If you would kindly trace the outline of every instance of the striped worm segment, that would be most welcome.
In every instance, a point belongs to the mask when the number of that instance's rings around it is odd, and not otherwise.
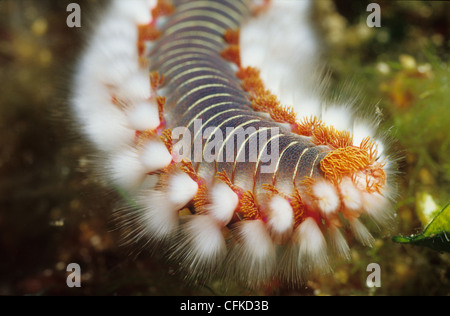
[[[244,40],[251,33],[257,38],[253,25],[277,12],[288,15],[290,10],[306,10],[300,2],[286,1],[261,2],[236,0],[160,1],[133,0],[124,15],[118,0],[114,2],[93,38],[105,41],[102,30],[111,27],[118,35],[114,40],[108,39],[99,53],[92,45],[85,55],[76,78],[74,108],[86,134],[103,151],[110,162],[107,174],[115,184],[128,191],[138,207],[119,215],[130,244],[143,239],[166,243],[170,258],[177,261],[194,278],[211,278],[219,273],[252,286],[278,277],[289,283],[304,281],[311,272],[326,272],[330,270],[329,255],[333,254],[349,259],[349,247],[342,230],[352,230],[356,239],[369,246],[374,239],[359,218],[368,215],[379,224],[388,225],[390,216],[389,157],[376,151],[382,145],[369,134],[363,137],[357,128],[348,131],[338,130],[322,119],[330,116],[325,108],[315,115],[301,116],[302,104],[283,105],[280,100],[296,99],[274,94],[263,64],[252,65],[248,56],[254,54]],[[313,93],[306,104],[322,104]],[[267,57],[268,68],[277,63]],[[106,55],[109,62],[107,70],[102,60]]]

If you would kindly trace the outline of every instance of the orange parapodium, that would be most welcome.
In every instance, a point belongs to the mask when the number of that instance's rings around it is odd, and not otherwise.
[[[234,63],[240,67],[241,65],[240,50],[239,45],[229,45],[228,47],[224,49],[221,53],[222,58],[231,62]]]
[[[314,129],[312,133],[313,141],[318,145],[325,145],[329,146],[334,149],[341,149],[346,148],[352,146],[353,142],[353,138],[350,133],[351,132],[345,131],[339,131],[334,128],[323,125],[319,125]]]
[[[157,107],[158,105],[159,116],[160,122],[162,122],[164,121],[164,117],[163,112],[164,114],[164,108],[166,104],[166,97],[164,97],[158,96],[156,99]]]
[[[142,132],[140,131],[136,131],[136,137],[135,142],[138,147],[142,147],[148,140],[159,138],[164,144],[169,152],[170,153],[172,153],[173,144],[172,143],[172,132],[170,129],[167,129],[163,130],[160,136],[158,136],[158,132],[155,130],[147,130]]]
[[[267,112],[268,110],[277,106],[278,106],[279,102],[276,96],[274,95],[264,93],[253,98],[252,102],[252,106],[254,110],[259,111]]]
[[[231,189],[233,191],[238,195],[242,195],[243,194],[242,189],[237,186],[234,184],[233,183],[228,176],[225,171],[221,171],[223,172],[218,172],[216,175],[216,179],[217,179],[228,185]]]
[[[291,125],[297,124],[296,123],[296,115],[295,111],[292,107],[288,106],[283,106],[279,104],[276,106],[271,108],[269,111],[271,118],[278,122],[287,123]]]
[[[344,148],[339,148],[330,152],[327,156],[323,158],[320,164],[321,169],[324,173],[326,178],[334,182],[339,182],[342,177],[346,175],[350,176],[356,172],[361,171],[369,167],[370,163],[370,156],[366,150],[355,147],[346,147]]]
[[[371,163],[374,163],[376,161],[377,157],[377,149],[375,141],[370,138],[371,137],[367,137],[363,139],[360,145],[360,148],[365,150],[369,153],[371,161]]]
[[[200,179],[191,161],[182,160],[179,164],[179,167],[181,171],[182,171],[191,177],[194,181],[199,182],[200,180]]]
[[[261,215],[258,205],[257,207],[256,199],[252,191],[248,191],[244,192],[241,198],[241,203],[240,208],[238,212],[243,220],[254,220],[261,219]]]
[[[269,184],[265,183],[266,184],[262,184],[262,189],[266,191],[267,191],[270,196],[275,195],[283,195],[281,196],[285,197],[284,194],[280,193],[280,192],[273,184]]]
[[[150,73],[150,84],[153,91],[155,91],[163,84],[165,77],[164,79],[164,75],[160,75],[159,72],[155,71],[154,71]]]
[[[304,177],[300,184],[300,185],[302,188],[304,194],[310,198],[314,199],[312,188],[315,183],[315,179],[311,177],[307,176],[305,177]]]
[[[270,4],[272,0],[264,0],[262,1],[256,2],[251,2],[250,4],[250,8],[253,15],[256,16],[270,9]]]
[[[304,213],[305,211],[305,205],[298,190],[296,188],[295,191],[291,199],[291,205],[293,209],[294,215],[294,229],[298,227],[305,219]]]
[[[151,24],[144,24],[138,26],[138,44],[137,42],[138,52],[141,57],[144,53],[145,51],[145,42],[150,41],[154,41],[160,38],[162,34],[162,32],[153,25]]]
[[[235,30],[229,29],[225,31],[224,38],[226,42],[227,43],[231,45],[239,45],[240,39],[240,30],[238,29]]]
[[[228,45],[221,53],[222,58],[231,62],[235,64],[239,67],[241,67],[240,47],[239,45],[240,33],[239,29],[235,30],[227,29],[223,37],[225,41]]]
[[[307,136],[312,136],[314,131],[315,130],[324,126],[324,123],[319,119],[315,116],[311,116],[313,117],[305,118],[300,122],[296,124],[295,132],[300,135]]]
[[[154,41],[160,38],[162,32],[153,25],[149,24],[143,24],[138,26],[138,38],[139,42],[148,41]]]
[[[160,137],[160,138],[165,145],[169,152],[170,153],[172,153],[173,149],[173,144],[172,133],[171,129],[165,129],[162,133]]]
[[[160,38],[162,34],[161,30],[158,29],[154,23],[138,25],[138,39],[137,46],[139,55],[142,56],[145,51],[145,42],[154,41]],[[174,6],[167,0],[158,0],[156,5],[151,12],[153,20],[154,21],[159,17],[167,15],[172,14],[175,10]]]
[[[194,198],[194,208],[196,213],[201,214],[205,213],[206,211],[205,207],[210,203],[209,200],[208,187],[205,183],[201,183],[203,184],[200,184],[197,193]]]
[[[385,163],[376,162],[364,170],[361,174],[357,174],[353,175],[352,180],[356,183],[361,183],[361,179],[362,177],[363,184],[367,192],[372,193],[376,192],[381,194],[381,190],[386,184],[387,178],[386,173],[384,169]]]
[[[157,132],[154,130],[147,130],[145,131],[137,131],[136,134],[136,139],[135,141],[138,147],[142,146],[149,140],[158,137]]]
[[[264,84],[260,76],[259,70],[253,67],[246,67],[238,71],[237,77],[242,80],[242,86],[245,91],[249,93],[252,106],[254,110],[268,113],[274,121],[282,123],[287,123],[292,125],[296,125],[296,115],[294,109],[291,107],[281,105],[277,97],[268,90],[265,89]]]
[[[158,0],[157,4],[151,11],[153,19],[155,20],[160,17],[172,14],[175,10],[175,8],[171,2],[167,0]]]
[[[237,77],[242,80],[242,86],[245,91],[249,93],[251,98],[254,98],[265,93],[264,83],[260,77],[260,72],[257,68],[253,67],[246,67],[238,70],[236,74]]]

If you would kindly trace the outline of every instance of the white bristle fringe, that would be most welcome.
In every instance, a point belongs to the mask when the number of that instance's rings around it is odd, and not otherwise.
[[[140,103],[143,101],[150,99],[152,95],[149,75],[147,70],[141,70],[137,72],[130,74],[118,88],[117,90],[116,97],[121,100],[128,104]]]
[[[167,194],[168,200],[173,204],[183,208],[186,204],[194,198],[197,193],[198,189],[198,185],[190,176],[185,173],[177,173],[172,175],[169,181],[167,188]]]
[[[375,136],[376,127],[373,122],[370,122],[366,120],[355,120],[353,126],[353,145],[356,146],[360,146],[362,141],[366,138],[369,137],[374,138]]]
[[[317,67],[319,46],[314,32],[309,25],[309,18],[311,1],[304,1],[279,0],[270,2],[270,8],[250,20],[241,27],[240,32],[241,42],[240,42],[242,65],[257,67],[261,72],[261,78],[269,90],[278,97],[282,104],[287,104],[293,106],[297,113],[301,113],[303,117],[309,117],[314,115],[320,118],[322,103],[319,97],[322,93],[320,85],[313,78],[317,77]],[[302,72],[302,76],[297,75]]]
[[[117,150],[125,145],[132,144],[134,137],[134,132],[127,128],[127,119],[123,112],[111,103],[111,97],[107,89],[100,84],[94,82],[90,83],[83,81],[83,68],[76,76],[76,91],[72,101],[74,114],[82,124],[82,129],[91,142],[97,146],[100,150],[109,152]]]
[[[362,197],[361,193],[356,187],[351,179],[347,177],[344,177],[339,185],[339,190],[341,195],[342,201],[346,209],[348,209],[354,211],[359,211],[362,207]]]
[[[110,43],[120,43],[126,41],[135,44],[138,40],[138,32],[135,23],[130,22],[129,20],[120,16],[115,16],[114,18],[109,15],[108,14],[106,19],[96,27],[94,35],[105,40],[101,44],[101,48]],[[132,54],[137,54],[135,47],[122,47],[118,45],[113,45],[109,48],[114,52],[117,53],[116,49],[121,52],[128,53],[135,52]]]
[[[145,194],[139,204],[142,208],[144,229],[147,239],[159,241],[165,241],[175,233],[179,221],[178,212],[181,207],[172,203],[168,198],[167,193],[159,190],[150,190],[145,192]]]
[[[387,158],[386,146],[385,145],[380,139],[376,139],[375,137],[376,149],[378,154],[379,160],[383,161],[384,160]]]
[[[134,148],[129,148],[121,151],[115,154],[111,157],[110,164],[108,172],[113,183],[122,189],[126,190],[130,192],[135,191],[139,188],[145,179],[147,171],[140,161],[138,152]]]
[[[222,225],[211,216],[207,215],[197,215],[183,218],[185,221],[181,226],[171,251],[170,257],[175,260],[194,278],[198,279],[209,278],[216,270],[220,268],[222,262],[225,257],[227,249],[225,241],[222,232]]]
[[[130,0],[126,1],[118,0],[114,0],[112,7],[112,12],[122,17],[127,18],[134,22],[136,24],[148,24],[152,21],[151,10],[152,7],[156,6],[157,0]]]
[[[331,269],[328,261],[327,246],[325,238],[322,233],[315,220],[311,218],[308,218],[294,230],[293,236],[290,242],[282,251],[278,266],[278,275],[283,281],[293,285],[299,285],[305,283],[309,276],[313,273],[329,273]]]
[[[270,281],[275,267],[276,257],[274,245],[266,228],[264,223],[260,220],[251,220],[247,221],[242,221],[236,224],[233,228],[233,241],[224,266],[226,275],[232,279],[237,280],[252,287],[262,283]]]
[[[106,86],[110,87],[112,93],[117,93],[117,87],[120,87],[128,78],[134,74],[139,72],[139,66],[137,62],[133,59],[129,58],[125,58],[120,55],[111,56],[112,62],[106,62],[103,60],[95,65],[91,66],[95,69],[98,68],[98,69],[93,76],[95,76],[97,81]],[[91,63],[95,63],[96,61],[92,59]]]
[[[300,224],[295,233],[296,234],[295,238],[299,248],[298,259],[298,263],[300,267],[306,274],[314,272],[325,273],[330,271],[327,252],[327,246],[325,238],[322,232],[316,222],[313,218],[308,218],[301,224]]]
[[[353,127],[353,112],[349,106],[344,104],[338,105],[331,105],[324,108],[323,106],[321,119],[327,126],[331,126],[338,130],[344,130],[352,132]]]
[[[138,131],[154,130],[161,124],[159,116],[159,111],[156,103],[148,101],[144,101],[136,104],[127,110],[127,115],[129,123],[131,128]]]
[[[132,43],[133,37],[137,37],[137,33],[135,28],[131,39],[122,35],[116,37],[112,37],[112,34],[102,34],[98,37],[106,37],[101,39],[103,43],[99,46],[94,46],[88,50],[91,63],[91,72],[98,75],[93,78],[103,78],[98,74],[100,74],[108,70],[103,67],[114,68],[118,68],[115,63],[119,64],[121,61],[129,65],[132,63],[132,69],[136,69],[138,65],[138,54],[137,50],[127,46]]]
[[[284,198],[278,195],[273,195],[275,196],[271,197],[268,203],[267,225],[273,239],[275,243],[281,243],[287,239],[291,235],[293,231],[294,219],[294,213],[291,204]]]
[[[325,217],[330,215],[336,213],[336,212],[340,206],[340,201],[339,196],[334,185],[327,181],[324,180],[315,182],[312,187],[312,192],[314,196],[315,200],[317,206]]]
[[[339,228],[335,227],[331,227],[329,230],[329,241],[331,248],[335,254],[339,257],[344,259],[348,261],[351,259],[349,246],[346,240],[339,229]]]
[[[209,193],[209,198],[211,203],[206,206],[207,212],[212,216],[225,225],[227,225],[231,220],[237,207],[239,202],[239,198],[235,192],[226,184],[219,180],[212,188]]]
[[[164,240],[173,235],[178,225],[178,212],[190,202],[197,193],[198,187],[197,183],[191,179],[188,175],[182,172],[177,172],[170,175],[166,185],[161,186],[157,186],[153,189],[142,191],[143,192],[138,204],[142,207],[145,215],[146,223],[146,230],[150,239]]]
[[[306,274],[302,270],[301,266],[299,264],[298,259],[299,249],[298,244],[297,244],[292,241],[285,247],[283,249],[282,247],[279,261],[277,264],[277,274],[282,281],[288,284],[295,285],[299,285],[303,283],[306,279]]]
[[[169,166],[172,160],[172,156],[163,142],[158,140],[151,140],[144,144],[143,148],[140,154],[140,160],[147,172],[149,173],[157,171]]]
[[[134,138],[134,131],[129,129],[126,116],[117,104],[113,103],[117,87],[121,86],[128,78],[139,71],[138,58],[136,46],[137,34],[136,24],[123,18],[122,12],[117,10],[117,6],[123,7],[122,1],[115,1],[99,26],[95,31],[89,46],[78,66],[75,78],[75,91],[72,102],[75,113],[82,125],[82,129],[89,139],[101,150],[107,152],[116,151],[126,145],[131,145]]]
[[[356,239],[363,245],[368,247],[372,247],[375,241],[374,237],[371,234],[365,226],[359,219],[355,218],[349,220],[350,224],[350,227]]]
[[[95,31],[92,39],[83,59],[84,69],[85,74],[83,79],[88,78],[92,78],[89,80],[96,80],[100,83],[117,87],[121,85],[132,74],[137,72],[139,68],[138,55],[136,44],[138,37],[138,31],[135,24],[125,19],[119,15],[115,16],[108,14],[104,20]]]
[[[392,223],[394,219],[393,212],[393,208],[389,200],[379,193],[376,192],[372,193],[364,192],[363,195],[364,206],[363,207],[365,213],[378,224],[384,228],[388,228]]]

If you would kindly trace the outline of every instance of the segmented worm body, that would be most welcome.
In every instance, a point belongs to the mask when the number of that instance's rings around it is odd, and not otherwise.
[[[173,14],[156,46],[149,55],[150,69],[164,75],[165,81],[163,88],[167,99],[164,109],[164,117],[170,130],[182,125],[190,129],[190,134],[196,138],[191,140],[192,145],[202,136],[202,152],[208,145],[208,140],[212,142],[212,135],[219,129],[224,132],[229,128],[248,130],[255,133],[247,135],[245,141],[238,145],[238,137],[233,134],[224,135],[224,141],[217,145],[218,152],[222,154],[222,163],[215,159],[214,163],[200,162],[196,169],[206,177],[219,171],[225,171],[233,183],[251,191],[257,195],[265,190],[260,186],[265,182],[276,184],[276,180],[292,185],[289,191],[293,192],[295,181],[299,185],[307,176],[312,177],[320,176],[320,161],[331,150],[323,146],[315,146],[308,137],[297,135],[285,130],[275,133],[281,125],[253,110],[248,94],[243,89],[240,81],[235,74],[236,70],[221,55],[227,46],[224,40],[224,35],[227,30],[236,30],[248,14],[248,9],[240,1],[228,2],[217,2],[196,4],[191,2],[180,4],[178,11]],[[272,152],[272,142],[276,142],[282,154],[277,163],[278,169],[265,175],[260,173],[261,159],[249,161],[251,155],[261,158],[265,152]],[[267,142],[259,145],[256,152],[249,153],[251,137],[258,138],[258,132],[268,134]],[[239,153],[247,158],[239,163],[237,157]],[[232,155],[231,162],[223,162],[227,154]],[[194,131],[195,119],[199,122],[198,131]],[[235,152],[227,153],[226,148],[233,148]],[[229,146],[228,142],[235,142]]]
[[[306,280],[312,271],[326,272],[330,270],[329,254],[349,259],[349,247],[342,231],[349,230],[365,245],[370,245],[374,239],[359,219],[366,216],[383,225],[387,225],[392,216],[389,210],[392,197],[392,165],[379,140],[375,139],[373,133],[363,136],[365,122],[354,124],[347,131],[331,126],[325,118],[332,116],[334,107],[327,109],[320,101],[311,106],[311,99],[318,98],[312,92],[309,101],[296,99],[296,104],[280,105],[286,98],[275,95],[265,68],[279,71],[294,74],[275,59],[254,57],[256,65],[251,64],[254,53],[245,40],[252,34],[252,20],[263,20],[280,11],[286,15],[304,5],[291,1],[275,1],[258,4],[252,1],[203,1],[154,1],[134,0],[126,8],[116,0],[100,25],[81,63],[76,79],[74,108],[85,133],[105,154],[109,162],[105,172],[115,185],[127,190],[137,206],[121,213],[126,239],[131,243],[141,240],[167,244],[168,254],[193,278],[211,278],[219,275],[254,285],[277,278],[293,284]],[[346,117],[354,117],[345,105],[342,109]],[[308,108],[303,115],[302,106]]]

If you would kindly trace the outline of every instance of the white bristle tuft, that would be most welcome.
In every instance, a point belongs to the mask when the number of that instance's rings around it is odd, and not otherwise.
[[[365,226],[359,219],[355,218],[351,219],[350,220],[350,227],[355,237],[359,242],[365,246],[372,247],[375,241],[375,240],[371,234]]]
[[[129,191],[133,191],[139,188],[143,182],[146,176],[146,170],[140,161],[139,156],[136,150],[129,148],[131,149],[125,149],[118,153],[113,156],[110,163],[109,169],[109,173],[112,180],[115,184],[121,188]]]
[[[291,204],[284,198],[278,195],[274,195],[268,203],[268,219],[267,224],[271,233],[272,237],[275,242],[281,242],[287,238],[291,234],[293,230],[294,220],[294,213]]]
[[[358,121],[358,120],[354,122],[353,129],[353,145],[356,146],[360,146],[362,141],[366,138],[369,137],[374,138],[375,134],[375,128],[372,123],[362,120],[364,121]]]
[[[386,158],[386,148],[382,141],[377,139],[375,139],[377,153],[378,155],[381,159],[382,160]]]
[[[393,213],[391,202],[390,204],[389,200],[379,193],[375,192],[371,193],[365,191],[363,194],[364,207],[363,208],[365,213],[369,215],[369,217],[373,219],[376,223],[384,227],[386,227],[392,224],[393,218],[392,211]]]
[[[178,212],[180,208],[169,200],[166,192],[155,190],[149,190],[143,198],[140,204],[143,206],[144,217],[145,221],[145,231],[150,239],[159,240],[164,240],[172,235],[176,230],[179,220]]]
[[[241,39],[240,43],[242,64],[246,66],[255,66],[261,71],[261,77],[267,89],[277,96],[282,103],[292,106],[298,114],[303,114],[298,118],[313,116],[321,117],[320,87],[317,90],[314,78],[317,71],[317,61],[319,46],[313,31],[308,25],[308,18],[311,8],[311,1],[301,1],[282,0],[270,2],[270,9],[259,14],[241,27],[240,32]],[[272,25],[268,29],[267,25]],[[302,72],[302,76],[297,75]]]
[[[222,232],[221,224],[212,217],[208,215],[199,215],[195,216],[189,216],[181,227],[180,233],[177,237],[177,241],[174,246],[172,257],[179,260],[181,265],[191,274],[196,277],[207,278],[210,276],[212,271],[219,268],[226,254],[227,248]]]
[[[186,204],[194,198],[197,193],[198,189],[198,185],[190,176],[185,173],[179,173],[172,175],[169,181],[167,189],[168,198],[171,203],[177,205],[181,207],[185,206]]]
[[[322,116],[321,118],[323,122],[329,126],[333,126],[336,130],[352,130],[353,122],[353,114],[349,107],[342,105],[337,106],[333,105],[333,106],[324,107],[322,110]]]
[[[137,24],[149,24],[152,20],[151,12],[151,8],[156,5],[156,1],[129,0],[125,2],[121,0],[115,0],[113,4],[113,11],[120,15],[120,16],[128,18],[132,21]]]
[[[136,59],[138,55],[137,51],[129,48],[129,46],[132,42],[125,38],[120,37],[118,38],[113,38],[109,37],[103,41],[100,47],[90,51],[90,63],[92,75],[96,78],[105,79],[100,75],[103,73],[112,73],[108,70],[126,68],[122,73],[129,74],[124,71],[129,69],[137,71],[138,67],[138,63]],[[121,67],[122,65],[126,65],[126,67]],[[115,83],[119,82],[117,79]]]
[[[339,196],[335,187],[333,184],[327,181],[318,181],[312,185],[312,192],[316,201],[317,205],[321,211],[324,216],[327,216],[334,213],[339,209],[340,203]]]
[[[346,177],[342,179],[341,183],[339,185],[339,189],[342,199],[342,201],[346,209],[356,211],[360,210],[362,206],[362,200],[361,193],[356,187],[351,179]]]
[[[126,53],[117,53],[114,51],[103,52],[103,49],[86,55],[86,64],[90,69],[85,73],[96,81],[106,86],[110,86],[115,88],[120,86],[133,74],[139,71],[139,64],[134,58],[134,52]],[[118,41],[117,46],[125,44]]]
[[[122,83],[118,89],[117,93],[117,97],[122,100],[128,103],[139,103],[143,101],[151,98],[151,88],[149,76],[147,71],[139,71],[132,74]]]
[[[126,19],[108,16],[95,30],[95,37],[103,39],[101,46],[103,46],[107,43],[117,41],[117,43],[123,42],[136,43],[138,40],[138,31],[135,24]],[[125,50],[128,52],[137,51],[135,47],[131,46],[121,47],[115,45],[116,48],[123,52]]]
[[[275,266],[275,248],[268,232],[264,224],[261,220],[250,220],[237,223],[233,230],[235,237],[225,265],[224,265],[230,277],[246,283],[251,286],[269,281],[272,275],[273,270]]]
[[[351,259],[350,253],[350,249],[348,244],[338,227],[331,227],[329,231],[329,240],[331,247],[331,248],[336,255],[348,261]]]
[[[291,284],[298,285],[305,281],[306,274],[302,270],[299,264],[298,256],[299,250],[298,243],[291,242],[285,247],[281,248],[281,252],[279,261],[277,264],[277,273],[282,280],[287,283]],[[295,230],[294,234],[298,233],[298,230]]]
[[[103,100],[99,100],[99,102],[93,101],[98,98],[91,98],[88,96],[82,96],[84,97],[79,97],[74,100],[76,114],[82,123],[82,130],[92,143],[96,145],[101,151],[112,152],[119,150],[126,145],[132,144],[134,137],[134,132],[126,127],[126,119],[122,112],[111,104],[109,104]],[[97,109],[90,111],[86,111],[83,109],[84,105],[91,106],[95,104]],[[102,108],[111,106],[111,109]],[[101,102],[105,103],[102,106]],[[116,126],[113,128],[110,126]]]
[[[151,238],[162,240],[172,235],[175,229],[178,225],[178,211],[187,205],[194,197],[198,189],[197,183],[190,178],[187,174],[180,172],[171,175],[166,185],[156,189],[150,190],[144,195],[140,204],[144,206],[147,220],[147,230]]]
[[[140,159],[147,172],[151,173],[162,169],[168,166],[172,162],[172,157],[165,144],[158,140],[149,140],[144,146],[140,155]]]
[[[305,96],[294,94],[293,103],[288,103],[293,105],[293,107],[297,113],[301,113],[301,116],[297,116],[300,118],[309,118],[314,117],[321,118],[322,106],[321,101],[317,98],[313,96]]]
[[[310,272],[329,272],[330,268],[328,260],[326,241],[319,227],[313,218],[308,218],[296,229],[296,238],[299,246],[298,261],[302,271],[307,274]]]
[[[230,222],[237,207],[239,202],[239,198],[235,192],[226,184],[220,181],[218,181],[212,188],[209,193],[209,196],[211,203],[206,206],[208,213],[215,218],[225,225]]]
[[[159,111],[157,105],[153,102],[148,101],[144,101],[136,104],[136,105],[129,109],[128,108],[127,114],[129,122],[131,128],[138,131],[154,130],[161,124],[159,116]]]

